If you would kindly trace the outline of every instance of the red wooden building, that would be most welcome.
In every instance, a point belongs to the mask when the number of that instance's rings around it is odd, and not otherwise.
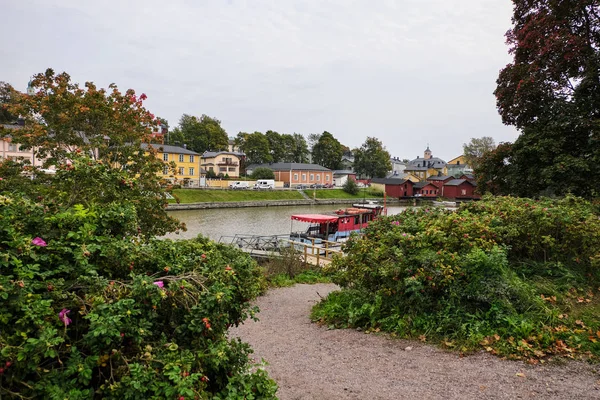
[[[431,176],[426,179],[426,180],[431,183],[437,187],[441,189],[442,187],[445,183],[455,179],[454,177],[450,176]]]
[[[477,194],[475,194],[476,183],[469,180],[463,179],[454,179],[450,181],[445,183],[443,187],[441,196],[446,198],[453,199],[477,199],[481,197]]]
[[[431,182],[419,182],[414,184],[413,191],[414,189],[414,196],[419,197],[426,197],[435,198],[441,196],[441,191],[443,191]]]
[[[412,197],[413,195],[413,187],[414,183],[409,180],[389,178],[373,178],[371,181],[371,186],[379,189],[385,191],[386,196],[395,198]]]

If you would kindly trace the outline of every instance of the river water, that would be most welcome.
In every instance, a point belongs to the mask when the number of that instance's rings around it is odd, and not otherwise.
[[[292,225],[291,214],[298,214],[329,213],[339,208],[343,208],[343,205],[308,205],[302,206],[251,207],[243,208],[192,210],[169,211],[169,215],[173,216],[186,224],[188,230],[179,234],[168,234],[166,238],[177,239],[195,238],[199,233],[217,241],[224,236],[233,236],[237,234],[262,235],[283,235],[288,234],[292,231],[302,231],[306,229],[308,224],[296,221]],[[402,212],[407,207],[391,206],[388,210],[388,216]]]

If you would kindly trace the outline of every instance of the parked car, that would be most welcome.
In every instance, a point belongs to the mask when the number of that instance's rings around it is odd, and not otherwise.
[[[308,188],[308,186],[304,184],[297,184],[295,188],[299,190],[306,189]]]
[[[330,183],[331,184],[326,184],[322,186],[325,188],[334,188],[334,185]]]
[[[242,181],[235,181],[229,184],[229,188],[235,190],[239,189],[244,190],[249,188],[249,186],[248,182]]]
[[[317,189],[323,188],[323,185],[321,184],[312,184],[311,183],[310,188]]]
[[[275,187],[275,181],[271,179],[261,179],[263,180],[258,180],[254,186],[254,189],[261,190],[267,190],[274,189]]]

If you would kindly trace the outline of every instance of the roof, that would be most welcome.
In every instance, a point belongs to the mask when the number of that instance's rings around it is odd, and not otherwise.
[[[414,183],[413,187],[416,189],[421,189],[426,186],[429,185],[435,186],[430,182],[426,182],[426,181],[424,182],[420,182]]]
[[[469,179],[467,180],[475,179],[475,176],[472,174],[464,174],[460,177],[462,178],[462,176],[466,177],[463,179]]]
[[[292,215],[291,218],[293,220],[312,223],[320,223],[335,222],[340,218],[337,216],[331,216],[319,214],[301,214],[299,215]]]
[[[451,176],[431,176],[427,178],[427,180],[432,181],[441,181],[455,179]]]
[[[458,186],[465,182],[471,184],[472,186],[476,186],[476,184],[466,179],[454,179],[450,181],[445,183],[445,186]]]
[[[158,144],[152,144],[142,143],[141,146],[144,150],[151,146],[157,150],[164,153],[186,154],[193,155],[199,155],[199,154],[186,148],[181,147],[177,146]]]
[[[410,166],[410,165],[405,168],[405,171],[426,171],[433,167],[412,166]]]
[[[356,175],[356,172],[349,170],[334,170],[333,173],[335,175]]]
[[[272,163],[270,164],[253,164],[247,167],[247,170],[252,170],[261,167],[270,169],[276,171],[303,170],[322,171],[331,171],[331,170],[320,165],[315,164],[301,163]]]
[[[421,166],[422,167],[424,161],[426,165],[430,165],[431,168],[441,168],[445,167],[447,163],[443,160],[437,157],[432,157],[428,159],[423,158],[419,158],[412,160],[408,163],[409,167]]]
[[[371,183],[381,184],[390,185],[401,185],[408,182],[413,183],[412,181],[404,179],[384,178],[372,178]]]
[[[240,157],[244,155],[243,153],[235,152],[223,151],[213,152],[209,151],[205,151],[201,156],[203,158],[213,158],[219,155],[225,154],[228,155],[234,155]]]

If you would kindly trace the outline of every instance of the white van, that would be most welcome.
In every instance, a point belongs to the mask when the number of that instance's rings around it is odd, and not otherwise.
[[[248,182],[244,181],[235,181],[231,183],[230,182],[229,187],[231,189],[235,189],[233,190],[239,189],[244,190],[249,188],[249,186]]]
[[[254,185],[254,189],[260,190],[263,189],[274,189],[275,185],[275,181],[271,179],[263,179],[261,180],[257,180],[256,184]]]

